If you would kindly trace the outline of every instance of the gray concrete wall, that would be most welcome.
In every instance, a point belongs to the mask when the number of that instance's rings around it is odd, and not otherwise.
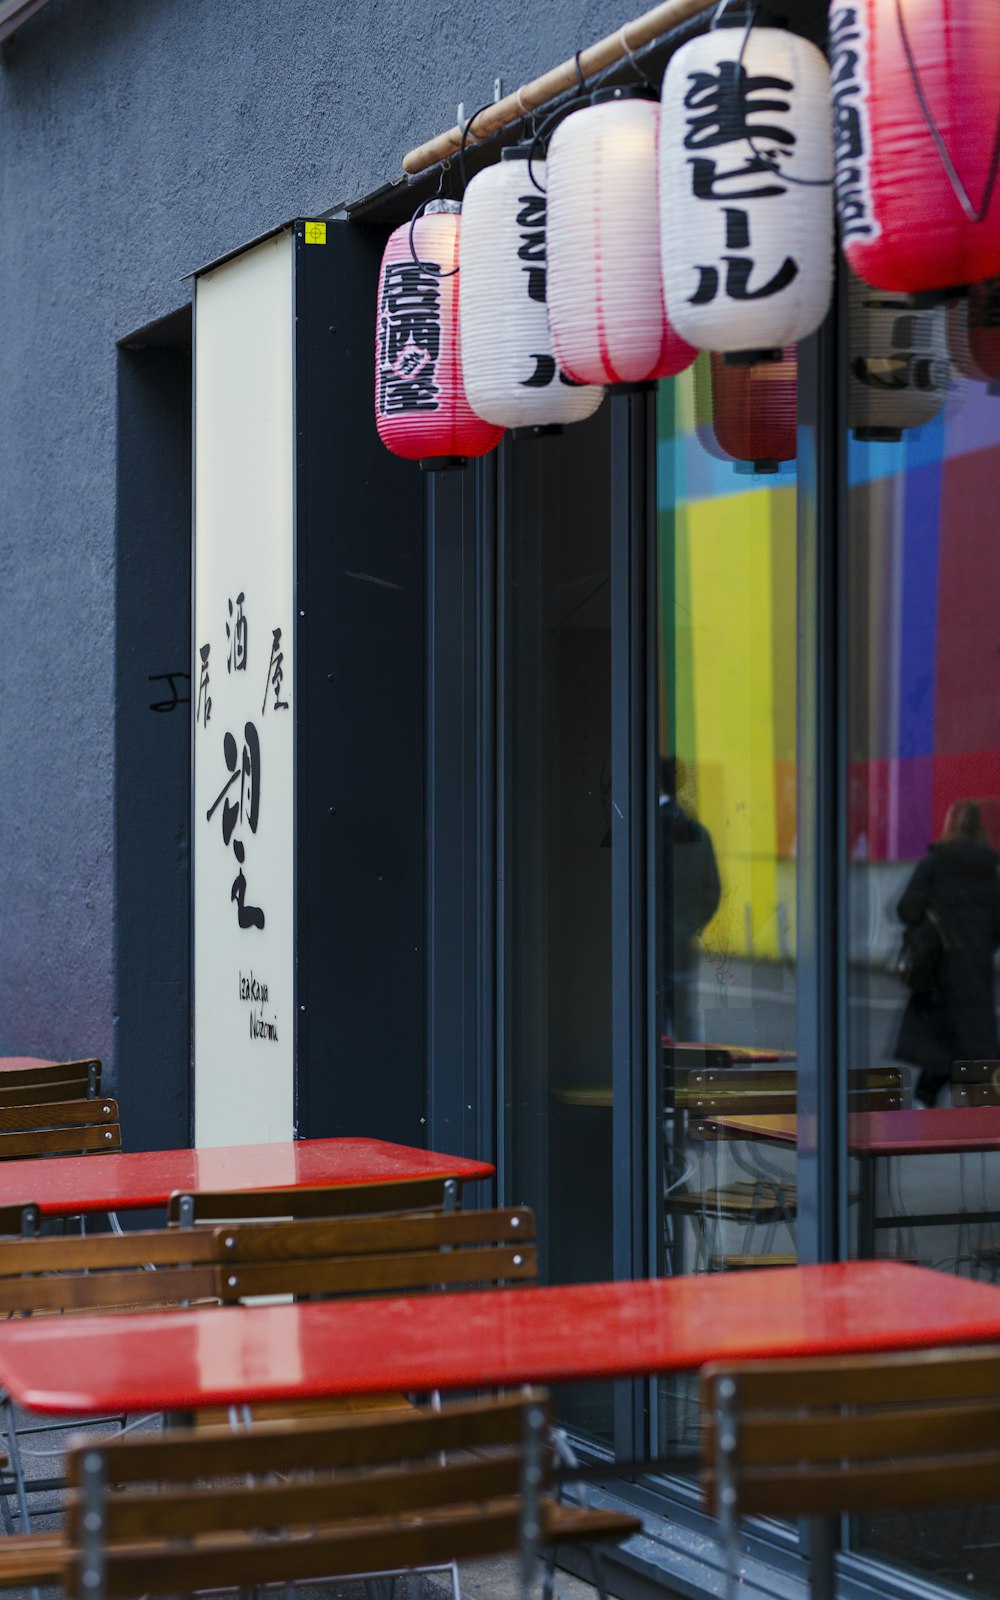
[[[511,88],[615,27],[638,9],[609,0],[445,4],[440,0],[326,0],[52,0],[0,53],[0,749],[0,1053],[114,1055],[116,906],[114,886],[116,493],[118,341],[190,300],[184,274],[284,220],[359,196],[398,174],[404,150],[452,123],[459,98],[471,108],[491,97],[495,75]]]

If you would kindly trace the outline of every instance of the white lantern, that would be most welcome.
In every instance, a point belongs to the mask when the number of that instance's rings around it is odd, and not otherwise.
[[[750,27],[743,23],[713,29],[681,47],[670,60],[663,82],[660,154],[660,218],[665,300],[670,320],[681,336],[700,348],[742,355],[744,360],[779,359],[780,350],[813,332],[826,315],[832,292],[834,256],[832,172],[833,159],[829,71],[821,52],[806,40],[781,28]]]
[[[590,383],[643,383],[678,374],[694,361],[695,351],[675,335],[664,310],[656,200],[656,151],[660,113],[658,105],[640,90],[610,89],[597,92],[592,105],[569,116],[556,130],[549,147],[547,170],[548,212],[548,308],[553,347],[561,369],[579,381]]]
[[[943,408],[951,376],[945,304],[919,308],[911,295],[871,288],[852,273],[849,282],[847,423],[859,440],[899,442],[905,429],[916,428],[933,420]]]
[[[463,204],[459,283],[462,368],[466,393],[473,410],[485,420],[509,428],[546,428],[583,420],[595,412],[603,397],[603,388],[578,384],[558,369],[549,332],[546,304],[546,206],[544,161],[527,161],[531,146],[523,145],[503,150],[501,163],[485,168],[469,184]]]

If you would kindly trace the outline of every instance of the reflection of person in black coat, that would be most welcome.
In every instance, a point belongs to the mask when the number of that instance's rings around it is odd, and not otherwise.
[[[932,989],[912,993],[904,1013],[895,1050],[896,1058],[920,1068],[914,1098],[931,1106],[948,1078],[953,1060],[999,1058],[1000,1052],[995,1004],[993,952],[1000,946],[1000,857],[988,844],[978,804],[966,799],[950,806],[941,839],[917,866],[896,908],[902,923],[915,926],[929,908],[939,920],[947,946],[939,957]]]
[[[697,1038],[693,994],[698,958],[696,939],[718,909],[721,897],[721,886],[711,835],[705,826],[687,815],[676,795],[676,759],[667,757],[661,764],[659,819],[664,896],[662,971],[664,975],[664,1031],[681,1042]]]

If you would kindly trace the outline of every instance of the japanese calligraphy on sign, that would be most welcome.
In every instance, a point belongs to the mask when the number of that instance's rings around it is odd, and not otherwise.
[[[380,336],[379,340],[378,403],[382,415],[389,416],[403,413],[436,411],[439,406],[440,389],[437,380],[437,365],[441,350],[441,285],[437,271],[427,264],[414,261],[386,263],[379,312]]]
[[[190,694],[193,741],[194,1057],[195,1140],[199,1146],[286,1140],[294,1133],[295,987],[295,710],[294,633],[295,377],[294,233],[283,230],[196,277],[194,612]]]
[[[664,83],[661,129],[661,239],[667,314],[680,336],[708,350],[742,354],[745,360],[777,359],[781,349],[812,332],[827,312],[833,283],[833,137],[829,111],[830,73],[822,53],[810,41],[778,27],[743,25],[711,31],[681,48],[670,61]]]
[[[870,175],[870,141],[867,109],[869,88],[863,69],[865,20],[860,5],[844,4],[831,8],[829,28],[835,157],[836,167],[835,190],[842,237],[846,240],[854,238],[873,239],[881,235],[881,226],[873,210]]]

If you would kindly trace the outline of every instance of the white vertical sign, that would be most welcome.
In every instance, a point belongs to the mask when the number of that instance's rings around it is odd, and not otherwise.
[[[199,1146],[284,1140],[293,1134],[294,926],[294,746],[293,617],[294,575],[293,238],[284,231],[198,277],[195,298],[195,460],[193,764],[195,1138]]]

